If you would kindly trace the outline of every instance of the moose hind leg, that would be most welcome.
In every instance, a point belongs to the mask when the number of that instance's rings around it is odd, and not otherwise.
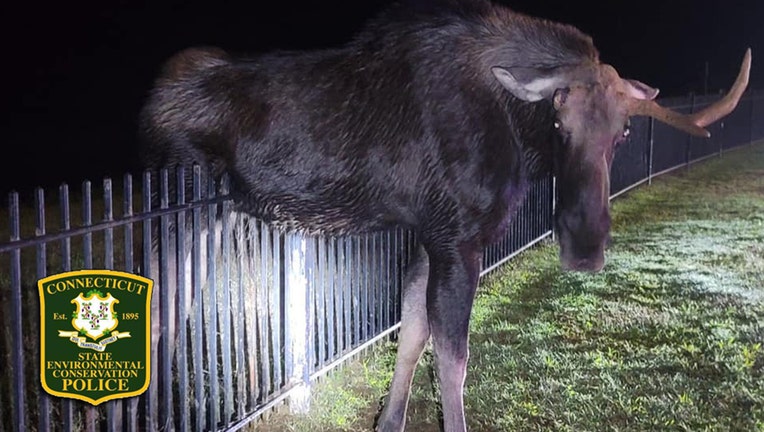
[[[426,293],[429,268],[428,258],[424,249],[420,247],[408,274],[403,289],[402,317],[400,330],[396,365],[389,392],[385,400],[384,407],[378,419],[376,430],[380,432],[400,432],[404,429],[411,384],[414,372],[430,334],[426,311]]]

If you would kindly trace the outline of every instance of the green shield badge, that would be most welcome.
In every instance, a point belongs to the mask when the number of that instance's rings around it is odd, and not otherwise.
[[[129,273],[106,270],[83,270],[58,274],[37,281],[40,296],[41,384],[50,395],[79,399],[96,405],[109,400],[140,395],[148,388],[150,373],[150,303],[153,285],[152,280]]]

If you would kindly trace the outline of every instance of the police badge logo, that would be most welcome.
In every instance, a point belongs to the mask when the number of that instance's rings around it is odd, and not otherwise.
[[[50,395],[79,399],[96,405],[109,400],[140,395],[148,388],[150,373],[150,304],[153,282],[149,279],[129,273],[105,270],[84,270],[59,274],[42,279],[38,283],[41,305],[41,385]]]

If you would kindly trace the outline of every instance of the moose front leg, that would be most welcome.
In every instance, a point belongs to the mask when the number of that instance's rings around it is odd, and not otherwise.
[[[468,344],[468,335],[470,314],[479,276],[480,266],[480,249],[460,245],[458,253],[441,256],[431,254],[429,283],[427,293],[427,311],[433,343],[438,378],[440,382],[443,419],[444,432],[466,432],[463,397],[463,389],[469,353]]]

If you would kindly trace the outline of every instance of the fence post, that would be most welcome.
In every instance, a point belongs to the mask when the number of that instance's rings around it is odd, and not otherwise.
[[[285,237],[285,289],[284,296],[286,312],[285,326],[287,381],[297,386],[290,391],[289,402],[290,410],[295,413],[307,413],[310,406],[310,369],[309,365],[310,321],[310,294],[308,275],[308,242],[304,235],[296,233],[287,233]]]
[[[721,120],[720,125],[720,131],[718,139],[719,143],[719,155],[720,159],[723,155],[724,143],[725,122]]]

